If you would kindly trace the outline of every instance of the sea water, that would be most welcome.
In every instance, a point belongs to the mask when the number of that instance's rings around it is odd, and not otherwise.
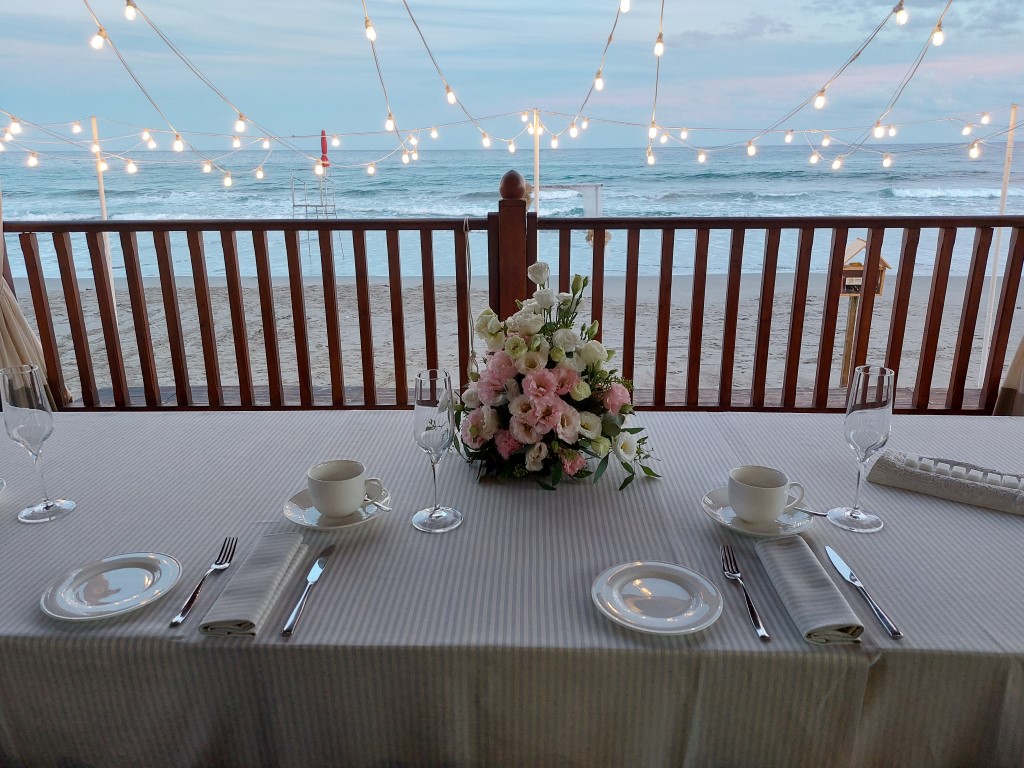
[[[542,149],[540,172],[540,216],[577,217],[591,213],[593,196],[581,189],[600,185],[601,214],[614,217],[717,216],[967,216],[999,214],[1004,149],[995,142],[976,161],[968,158],[965,145],[881,145],[847,158],[841,171],[833,171],[828,160],[809,165],[810,147],[764,146],[751,158],[741,149],[709,152],[707,163],[699,164],[694,149],[655,147],[656,164],[648,165],[643,149]],[[232,187],[224,187],[222,172],[202,173],[199,159],[186,163],[181,154],[156,151],[134,156],[140,172],[127,175],[116,158],[104,176],[108,217],[113,220],[220,219],[265,219],[303,217],[302,202],[320,202],[320,179],[313,174],[311,161],[296,154],[239,151],[218,162],[232,172]],[[526,147],[513,156],[504,150],[437,150],[424,147],[416,161],[403,166],[397,155],[377,165],[377,174],[367,175],[364,164],[377,157],[365,152],[334,151],[324,198],[340,218],[478,218],[497,209],[499,179],[508,169],[516,169],[533,182],[533,155]],[[0,177],[4,220],[98,220],[100,208],[94,165],[79,154],[48,153],[37,168],[26,168],[21,152],[0,153]],[[661,262],[660,230],[642,234],[640,272],[655,275]],[[400,238],[403,275],[420,274],[419,233],[409,231]],[[625,234],[615,231],[607,246],[606,271],[612,275],[625,273]],[[369,273],[387,275],[387,251],[382,233],[368,234]],[[721,273],[728,269],[728,232],[713,232],[708,269]],[[688,273],[693,267],[693,233],[678,234],[673,272]],[[437,274],[454,274],[452,235],[436,234]],[[1024,215],[1024,172],[1012,173],[1005,213]],[[341,276],[353,274],[351,236],[335,234],[336,269]],[[757,271],[763,249],[763,233],[750,231],[744,249],[744,271]],[[218,233],[206,235],[208,271],[213,276],[225,274]],[[171,235],[176,274],[190,275],[191,265],[184,235]],[[272,274],[288,274],[283,235],[270,233]],[[486,235],[479,231],[470,238],[474,274],[486,272]],[[953,274],[965,274],[970,264],[970,236],[963,232],[954,253]],[[316,237],[302,243],[303,271],[311,277],[320,274]],[[825,271],[828,261],[828,232],[819,232],[814,244],[812,270]],[[780,247],[780,270],[791,269],[795,261],[796,233],[785,232]],[[573,235],[573,266],[585,270],[590,248],[582,231]],[[243,274],[255,274],[251,239],[240,233],[238,242]],[[157,275],[152,245],[144,235],[139,244],[144,274]],[[934,250],[934,234],[925,233],[917,270],[929,272]],[[46,275],[58,275],[50,238],[39,238]],[[541,233],[540,255],[554,261],[557,255],[557,233]],[[84,238],[73,238],[76,262],[85,276],[91,270]],[[25,275],[16,236],[6,235],[14,275]],[[898,262],[899,233],[887,234],[883,258]],[[117,236],[110,238],[114,277],[124,274]],[[892,153],[894,166],[882,168],[880,151]],[[257,180],[254,171],[261,164],[266,178]]]

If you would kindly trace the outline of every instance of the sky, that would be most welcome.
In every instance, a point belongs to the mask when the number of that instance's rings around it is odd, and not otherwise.
[[[147,128],[178,131],[197,147],[222,147],[234,132],[234,106],[275,136],[343,134],[343,147],[387,150],[397,140],[383,130],[389,104],[401,132],[440,126],[439,149],[479,148],[482,131],[508,139],[524,129],[518,113],[537,108],[549,133],[564,131],[577,113],[591,121],[578,146],[645,147],[652,115],[659,126],[690,129],[688,142],[708,146],[748,141],[816,93],[890,13],[894,0],[794,0],[717,2],[633,0],[630,12],[621,14],[602,69],[607,87],[592,94],[581,112],[619,8],[619,0],[523,0],[502,4],[472,0],[365,0],[377,35],[378,74],[365,32],[363,4],[354,0],[138,0],[137,5],[227,98],[223,100],[187,69],[142,17],[126,21],[123,0],[90,0],[91,8],[159,110],[148,101],[109,45],[96,52],[88,45],[97,28],[85,3],[78,0],[0,0],[0,110],[32,123],[57,124],[98,116],[103,134]],[[1009,104],[1024,100],[1024,2],[1018,0],[956,0],[943,20],[944,45],[928,47],[923,63],[884,122],[898,124],[900,141],[963,142],[962,125],[991,110],[993,130],[1006,126]],[[808,105],[778,127],[853,135],[874,124],[927,41],[947,0],[906,0],[909,22],[899,27],[891,17],[871,44],[828,89],[827,105],[819,111]],[[410,8],[441,72],[477,125],[446,101],[443,82],[406,10]],[[652,52],[662,8],[665,51],[659,62]],[[782,143],[782,132],[759,139],[765,143]]]

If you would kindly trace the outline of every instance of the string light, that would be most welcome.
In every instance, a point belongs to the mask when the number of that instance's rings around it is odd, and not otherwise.
[[[663,144],[667,143],[668,139],[669,138],[667,133],[662,133],[659,140],[661,144]]]
[[[699,149],[697,157],[697,162],[703,164],[706,160],[706,154],[704,149]]]
[[[895,125],[890,125],[888,126],[888,130],[887,132],[889,137],[895,137],[897,133],[897,129]]]
[[[365,18],[365,33],[367,38],[371,43],[376,41],[377,37],[376,31],[371,21],[367,15]]]
[[[241,142],[240,137],[236,135],[232,139],[232,147],[237,149],[241,147]]]
[[[339,136],[336,134],[332,136],[331,143],[333,147],[339,147],[341,142]],[[269,148],[269,141],[267,144],[264,148]]]
[[[904,6],[904,0],[899,0],[898,4],[894,7],[893,11],[895,15],[896,24],[901,26],[906,24],[908,20],[908,13]]]
[[[873,128],[873,136],[876,138],[883,138],[886,132],[885,127],[879,122],[881,121],[876,121]]]
[[[521,115],[521,121],[524,123],[528,122],[529,118],[528,112],[524,111]]]
[[[825,106],[826,102],[826,96],[825,89],[821,89],[816,95],[813,104],[815,109],[821,109]]]
[[[559,144],[558,137],[555,135],[553,135],[550,142],[550,145],[552,149],[557,149]]]
[[[225,173],[223,180],[223,186],[228,187],[232,187],[233,181],[230,172]]]
[[[816,150],[812,152],[809,160],[810,164],[817,164],[821,158],[820,153]]]
[[[105,172],[110,168],[106,160],[101,158],[98,162],[98,167],[101,172]]]
[[[433,139],[437,139],[439,134],[438,135],[438,131],[436,127],[432,127],[430,133],[431,138]]]
[[[417,162],[419,158],[418,151],[414,150],[411,154],[412,160]]]
[[[144,129],[144,130],[141,135],[142,141],[146,142],[150,140],[151,138],[151,134],[148,129]]]
[[[490,148],[491,144],[491,139],[485,131],[482,135],[482,145],[486,148]]]
[[[646,151],[646,157],[648,165],[653,165],[655,161],[654,155],[652,150],[649,146]]]
[[[786,144],[792,143],[794,135],[794,131],[791,129],[786,131],[785,135],[784,140]]]
[[[388,133],[394,131],[395,127],[395,123],[393,115],[390,111],[385,122],[385,129]]]
[[[246,127],[246,120],[245,116],[241,113],[239,113],[235,125],[235,129],[237,133],[245,132]]]
[[[831,139],[829,135],[825,134],[821,141],[821,147],[828,147],[831,143]]]
[[[36,152],[32,152],[27,159],[27,165],[30,167],[36,167],[38,164],[38,156]]]
[[[585,130],[589,127],[589,122],[588,118],[584,117],[583,117],[581,121],[580,126],[581,130]]]
[[[132,21],[136,19],[137,14],[137,10],[133,0],[126,0],[126,5],[124,11],[124,15],[127,20]]]
[[[269,150],[271,147],[271,143],[270,139],[265,137],[262,142],[262,148],[265,150]]]
[[[527,126],[527,131],[529,135],[534,135],[535,131],[535,129],[532,123]]]
[[[71,125],[71,130],[73,134],[78,134],[82,132],[82,128],[80,123],[76,122]],[[983,121],[985,119],[983,115]]]
[[[688,131],[686,128],[682,128],[679,133],[679,137],[681,140],[685,140],[688,136]]]
[[[129,174],[133,174],[137,173],[138,169],[137,165],[133,161],[129,159],[126,163],[126,172]]]
[[[577,138],[579,131],[575,122],[575,121],[570,124],[569,133],[571,138]]]
[[[888,152],[883,156],[882,165],[885,169],[891,167],[893,161],[891,156]]]
[[[658,131],[655,121],[652,120],[648,133],[649,138],[652,139],[656,138]]]
[[[663,55],[665,48],[664,44],[663,33],[659,31],[654,48],[654,56],[659,57]]]
[[[256,169],[255,175],[258,180],[263,180],[265,177],[265,175],[262,164]]]
[[[833,170],[838,170],[842,167],[843,163],[842,156],[839,156],[833,161],[831,166]]]
[[[9,131],[11,130],[5,130],[4,133],[3,140],[7,142],[11,142],[13,139],[13,134]]]
[[[419,142],[418,138],[415,134],[411,134],[409,138],[409,142],[413,147],[417,146]]]
[[[147,147],[151,150],[156,149],[157,145],[157,143],[154,138],[150,138],[150,139],[147,143]]]
[[[8,131],[13,135],[17,135],[22,133],[22,126],[20,122],[16,117],[12,116],[10,126],[9,124]]]
[[[204,174],[209,174],[212,170],[212,163],[209,161],[205,161],[202,166],[202,170]]]
[[[184,143],[180,135],[176,133],[174,141],[172,147],[175,152],[182,152],[184,149]]]
[[[318,160],[314,167],[314,171],[315,175],[320,176],[324,175],[324,166],[322,161]],[[407,160],[404,162],[408,162]]]
[[[624,14],[629,12],[631,7],[631,0],[620,0],[620,12]]]
[[[989,124],[990,120],[990,116],[988,112],[986,112],[981,114],[980,122],[985,125]]]
[[[372,176],[376,174],[376,164],[372,161],[367,167],[367,173]]]
[[[963,128],[961,132],[962,136],[967,136],[971,134],[973,127],[971,123],[966,123]]]
[[[971,143],[969,150],[969,157],[972,159],[977,159],[980,155],[980,143],[976,140]]]
[[[599,91],[603,90],[605,84],[602,73],[602,68],[599,68],[596,74],[594,82],[594,86],[595,90]]]
[[[537,129],[537,135],[540,136],[544,134],[545,130],[545,128],[543,124],[538,124]]]
[[[450,105],[454,105],[457,100],[453,90],[450,85],[445,84],[446,98]]]
[[[513,140],[509,140],[508,145],[508,151],[513,154],[516,152],[516,148],[515,144]]]
[[[405,150],[402,155],[401,160],[403,164],[409,164],[410,160],[410,156],[409,151]]]
[[[934,46],[941,46],[944,41],[944,34],[941,21],[937,23],[937,24],[932,34],[931,41]]]
[[[101,148],[99,144],[95,142],[91,144],[91,152],[94,154],[99,154],[101,150]]]
[[[753,141],[747,141],[747,147],[746,151],[748,156],[752,156],[756,155],[757,150],[755,145],[754,145]]]
[[[104,28],[100,26],[97,33],[91,38],[90,43],[91,47],[96,50],[99,50],[103,48],[107,34]]]
[[[2,152],[6,151],[6,149],[3,144],[4,143],[0,143],[0,152]]]

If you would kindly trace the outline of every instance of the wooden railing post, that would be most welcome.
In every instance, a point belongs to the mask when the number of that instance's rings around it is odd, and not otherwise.
[[[497,226],[489,229],[489,236],[497,238],[497,265],[492,264],[489,273],[491,307],[501,318],[505,318],[517,311],[516,301],[527,298],[527,204],[525,198],[526,187],[524,178],[517,171],[508,171],[502,178],[499,190],[501,197],[498,205]]]

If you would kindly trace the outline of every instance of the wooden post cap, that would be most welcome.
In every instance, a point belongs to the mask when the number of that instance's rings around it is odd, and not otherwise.
[[[499,194],[503,200],[509,200],[524,199],[526,192],[526,184],[523,176],[518,172],[514,170],[510,170],[504,174],[501,180],[499,188]]]

